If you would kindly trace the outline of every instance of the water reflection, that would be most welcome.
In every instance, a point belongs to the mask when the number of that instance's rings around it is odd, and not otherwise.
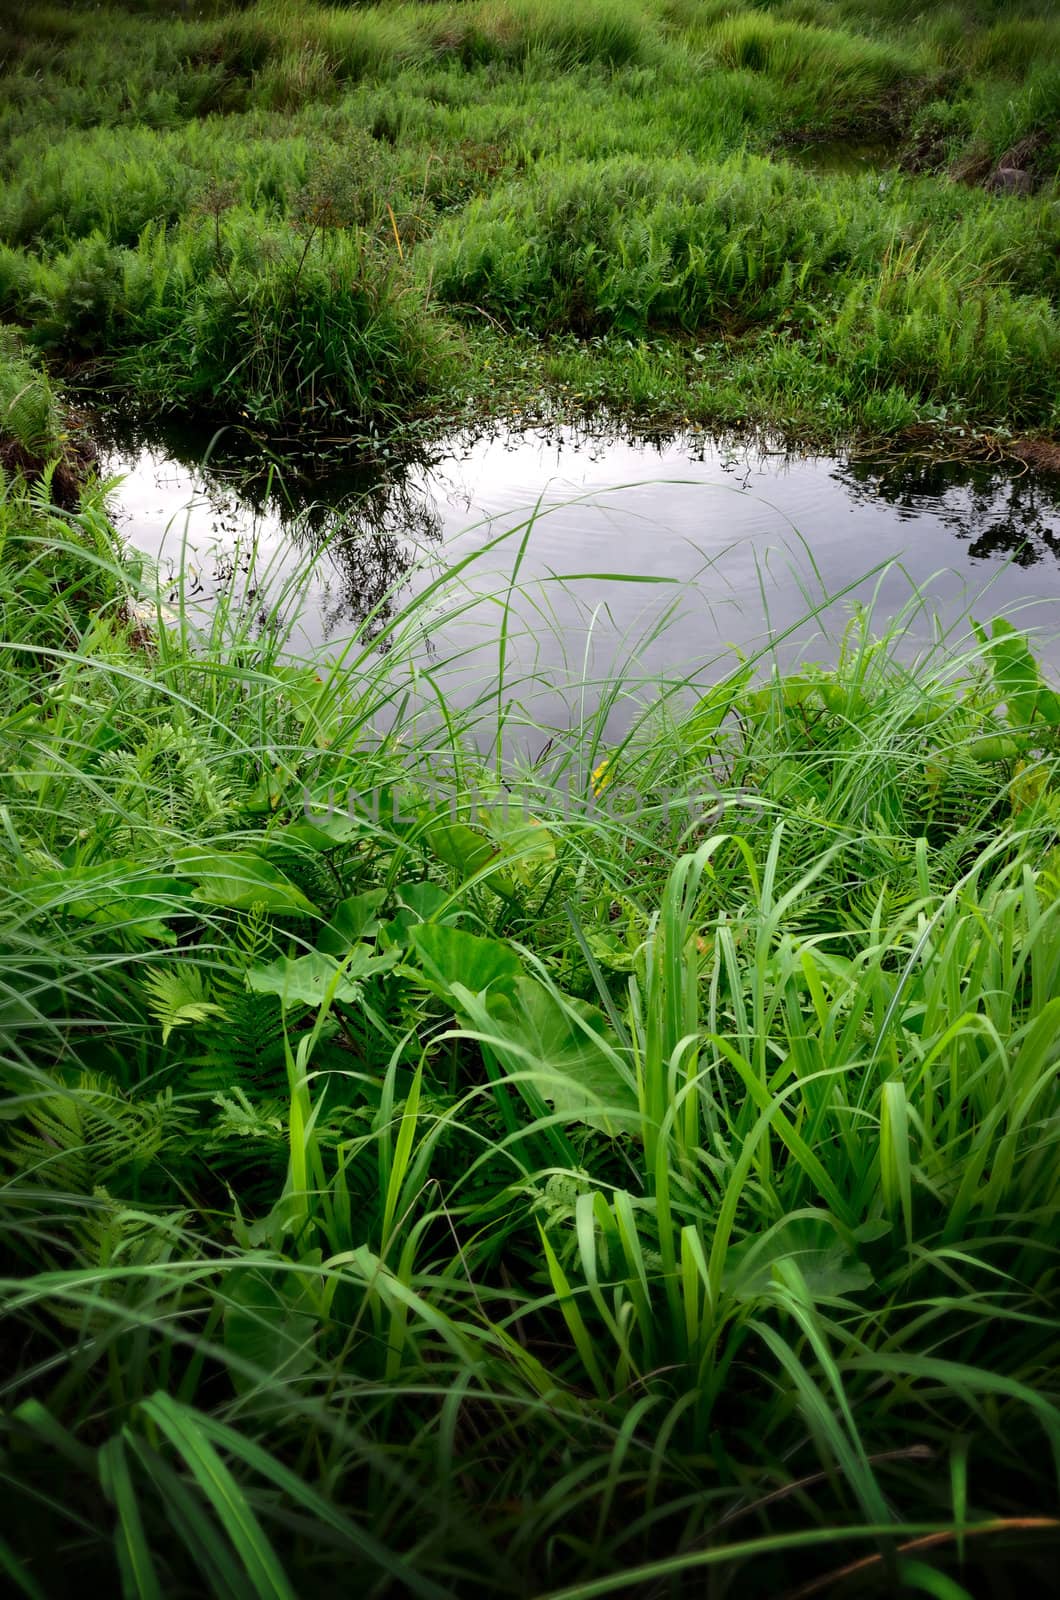
[[[318,501],[309,506],[293,527],[295,540],[307,547],[325,547],[336,574],[335,588],[321,606],[321,624],[325,638],[332,638],[341,627],[353,624],[363,637],[386,648],[386,630],[402,601],[413,567],[432,546],[440,546],[444,525],[438,506],[421,492],[407,465],[355,494],[337,508]]]
[[[116,518],[131,543],[156,560],[163,599],[173,606],[182,590],[189,609],[212,606],[224,594],[255,631],[289,628],[293,612],[309,607],[313,614],[311,639],[358,633],[369,642],[381,640],[402,602],[406,581],[424,550],[440,545],[442,517],[416,476],[428,458],[407,456],[399,464],[362,462],[320,477],[313,462],[280,462],[262,452],[257,442],[234,431],[221,437],[193,428],[174,426],[146,437],[132,423],[111,417],[100,422],[101,473],[124,479],[116,497]]]
[[[515,433],[498,430],[460,433],[401,461],[362,463],[320,476],[311,463],[282,471],[262,453],[221,451],[202,436],[114,442],[108,466],[127,475],[117,499],[125,535],[175,577],[185,570],[184,595],[206,612],[222,588],[255,613],[259,627],[281,620],[297,653],[357,637],[385,645],[388,627],[414,593],[464,560],[460,605],[422,619],[430,634],[422,648],[448,663],[460,655],[469,684],[480,684],[495,667],[498,618],[516,569],[519,577],[508,629],[512,667],[561,696],[587,672],[629,671],[634,659],[645,683],[659,673],[710,672],[733,645],[750,652],[784,639],[784,650],[830,656],[855,600],[871,605],[877,629],[888,628],[922,585],[929,595],[913,622],[901,621],[910,653],[948,628],[1021,606],[1020,624],[1060,633],[1060,480],[1037,474],[915,460],[837,461],[694,435],[646,438],[597,430],[542,427]],[[517,530],[536,518],[525,552]]]
[[[785,146],[779,152],[797,165],[815,172],[838,175],[855,175],[863,172],[880,170],[897,165],[894,146],[884,141],[857,141],[841,138],[837,139],[811,139],[804,142]]]
[[[856,500],[894,505],[900,519],[911,520],[928,512],[966,544],[968,557],[981,561],[1007,558],[1024,569],[1046,560],[1060,560],[1060,478],[1027,470],[1003,472],[984,466],[908,458],[879,461],[861,461],[836,465],[834,476]]]

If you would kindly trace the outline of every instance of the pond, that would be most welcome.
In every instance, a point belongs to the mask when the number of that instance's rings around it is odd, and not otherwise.
[[[881,170],[896,166],[896,154],[893,145],[879,141],[853,141],[849,139],[824,139],[808,141],[787,147],[783,153],[796,164],[817,172],[833,174],[857,174],[868,171]]]
[[[505,633],[505,681],[522,683],[539,722],[562,720],[621,673],[625,696],[648,698],[661,680],[715,680],[735,661],[734,652],[770,651],[783,662],[833,659],[854,603],[870,606],[876,632],[900,623],[908,655],[938,642],[948,652],[968,643],[969,615],[985,622],[1002,611],[1036,635],[1044,661],[1060,667],[1060,477],[906,458],[874,462],[796,456],[688,435],[655,442],[561,428],[454,436],[414,461],[296,485],[244,470],[201,468],[188,441],[113,446],[105,465],[124,477],[113,504],[126,539],[156,561],[173,604],[182,585],[192,614],[205,614],[225,590],[250,607],[262,627],[285,581],[296,585],[280,602],[292,652],[341,654],[353,637],[374,637],[384,649],[396,615],[448,573],[447,600],[417,614],[419,656],[455,703],[471,703],[498,671],[498,639]]]

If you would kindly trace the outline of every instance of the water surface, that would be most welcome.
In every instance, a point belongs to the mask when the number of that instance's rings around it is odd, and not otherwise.
[[[1036,634],[1044,660],[1060,667],[1060,480],[1030,473],[909,460],[868,463],[729,447],[695,435],[655,443],[554,428],[449,439],[427,459],[308,484],[196,466],[193,450],[146,444],[114,453],[108,466],[125,474],[115,505],[126,538],[154,559],[175,600],[182,568],[190,607],[206,611],[226,584],[264,621],[279,580],[313,569],[296,605],[288,601],[289,650],[341,653],[353,637],[385,638],[391,618],[418,592],[458,568],[449,607],[425,616],[418,647],[424,668],[444,678],[447,695],[469,702],[498,674],[498,637],[506,631],[506,680],[523,680],[540,721],[561,720],[585,700],[583,685],[621,672],[632,693],[675,675],[716,679],[734,654],[773,649],[783,659],[833,659],[854,603],[870,606],[879,632],[901,617],[906,653],[914,654],[950,631],[948,648],[967,638],[969,614],[986,621],[1003,610]]]

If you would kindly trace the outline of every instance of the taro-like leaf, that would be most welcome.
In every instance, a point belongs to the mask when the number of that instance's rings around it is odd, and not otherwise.
[[[532,879],[535,873],[552,865],[556,858],[555,838],[542,821],[529,815],[514,816],[499,810],[483,814],[483,819],[492,839],[500,846],[506,871],[525,881]]]
[[[510,991],[522,970],[518,956],[503,942],[474,935],[446,924],[420,923],[408,929],[412,951],[418,958],[422,974],[432,988],[448,997],[457,983],[476,995],[488,990]]]
[[[740,1301],[756,1300],[769,1292],[775,1265],[789,1259],[795,1262],[815,1299],[820,1302],[836,1302],[844,1297],[867,1289],[873,1281],[869,1267],[858,1259],[829,1216],[819,1213],[797,1215],[786,1219],[763,1235],[741,1242],[728,1250],[722,1287]]]
[[[252,968],[247,974],[247,987],[256,992],[277,995],[285,1005],[302,1004],[316,1009],[328,999],[355,1004],[361,997],[364,980],[389,970],[396,963],[396,952],[380,956],[375,955],[370,945],[356,945],[344,963],[321,951],[314,951],[299,957],[282,957],[268,964]]]
[[[163,920],[187,909],[188,885],[175,876],[144,872],[141,866],[130,859],[117,859],[95,865],[40,873],[19,886],[22,897],[33,905],[76,918],[119,927],[128,935],[172,944],[175,937]]]
[[[377,913],[386,896],[386,889],[378,888],[344,899],[336,908],[326,928],[322,930],[317,942],[320,949],[332,955],[341,957],[358,941],[374,936],[378,930]]]
[[[464,823],[448,823],[431,828],[424,838],[427,846],[439,860],[455,869],[463,881],[471,878],[499,856],[497,845]]]
[[[449,891],[442,886],[428,881],[420,881],[397,886],[396,893],[403,906],[407,907],[418,920],[425,922],[436,921],[451,897]]]
[[[541,1068],[534,1087],[563,1116],[611,1134],[633,1125],[638,1109],[637,1092],[613,1060],[618,1041],[610,1034],[604,1014],[584,1001],[558,996],[536,979],[519,977],[512,993],[489,998],[489,1014],[497,1033],[507,1042],[496,1050],[510,1071],[522,1073]]]
[[[457,923],[462,915],[458,905],[449,904],[452,898],[451,893],[440,885],[427,881],[398,886],[395,892],[401,903],[394,915],[380,930],[380,940],[384,945],[403,947],[408,944],[411,929],[424,923]]]
[[[276,837],[280,843],[300,845],[323,852],[360,839],[364,836],[366,825],[359,816],[340,810],[321,810],[302,817],[286,826]]]
[[[992,659],[996,686],[1006,705],[1010,722],[1025,726],[1033,720],[1042,688],[1039,666],[1025,638],[1006,619],[998,618],[993,621],[989,652]]]
[[[239,1362],[246,1362],[271,1379],[290,1380],[305,1372],[315,1360],[313,1345],[318,1323],[305,1278],[277,1264],[274,1269],[266,1265],[241,1267],[227,1277],[225,1287],[224,1346]],[[253,1389],[258,1381],[234,1364],[230,1369],[234,1385],[239,1391]]]
[[[179,853],[178,865],[194,882],[196,898],[208,904],[233,909],[249,909],[257,905],[268,912],[293,912],[314,916],[318,915],[317,909],[285,874],[258,855],[249,851],[220,852],[190,849]]]

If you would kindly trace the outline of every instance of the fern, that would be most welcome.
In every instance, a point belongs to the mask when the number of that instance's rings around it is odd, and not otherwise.
[[[25,359],[0,359],[0,440],[6,437],[13,440],[28,456],[38,459],[59,453],[61,425],[57,403],[47,379]]]
[[[84,1071],[70,1087],[60,1087],[30,1102],[21,1119],[10,1130],[2,1152],[5,1162],[29,1185],[76,1195],[88,1195],[104,1184],[139,1191],[141,1179],[167,1146],[182,1142],[190,1111],[177,1103],[169,1089],[149,1099],[136,1099],[117,1088],[111,1079]]]
[[[205,759],[201,742],[170,721],[147,729],[136,744],[105,752],[99,762],[99,771],[114,783],[116,801],[120,801],[124,811],[138,814],[144,829],[153,833],[159,826],[185,830],[218,824],[232,813],[232,792]]]
[[[146,992],[149,1012],[162,1026],[162,1044],[166,1045],[174,1028],[190,1025],[224,1013],[222,1007],[209,999],[205,976],[200,968],[188,963],[178,967],[155,967],[142,980]]]
[[[246,972],[274,951],[272,931],[263,913],[249,912],[229,924],[224,968],[212,976],[210,996],[217,1010],[203,1019],[191,1084],[196,1093],[212,1096],[238,1089],[256,1099],[285,1094],[286,1074],[282,1012],[276,997],[247,991]]]

